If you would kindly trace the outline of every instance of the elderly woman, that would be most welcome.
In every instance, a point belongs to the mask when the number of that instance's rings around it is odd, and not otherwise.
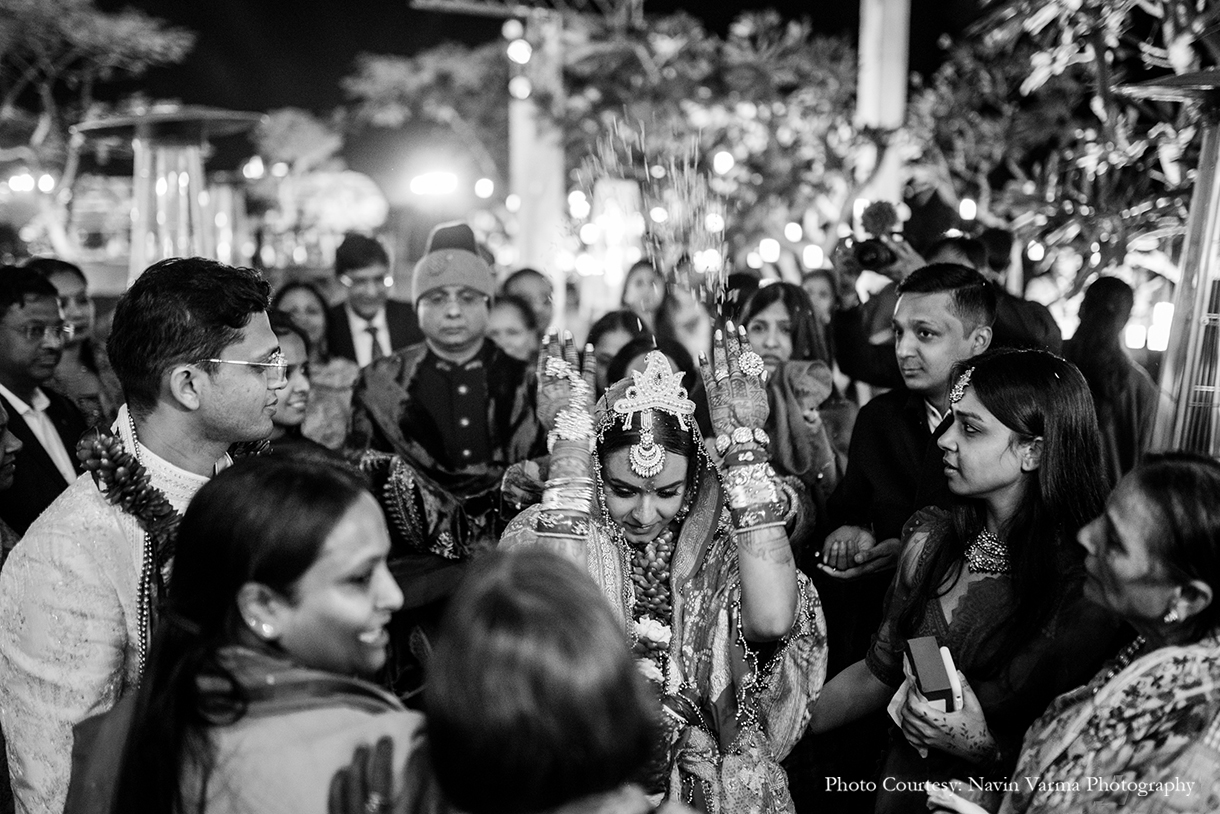
[[[1090,600],[1124,618],[1138,634],[1134,641],[1084,686],[1058,697],[1027,732],[1013,781],[1000,807],[1001,812],[1032,814],[1067,811],[1202,812],[1220,809],[1220,603],[1215,601],[1220,575],[1220,463],[1184,452],[1150,456],[1124,479],[1111,496],[1103,514],[1081,530],[1077,538],[1087,553],[1085,593]],[[934,803],[950,810],[976,812],[984,810],[936,787],[930,791]]]
[[[763,426],[767,413],[762,360],[732,334],[718,341],[715,366],[703,366],[723,467],[711,465],[693,417],[695,407],[662,353],[649,353],[645,370],[612,386],[594,410],[592,353],[587,352],[584,376],[577,374],[575,349],[551,345],[541,375],[540,416],[551,427],[549,476],[540,506],[524,511],[507,529],[500,546],[536,545],[562,553],[586,568],[601,588],[638,657],[641,669],[656,683],[669,727],[663,785],[669,796],[703,811],[792,812],[785,774],[778,764],[799,737],[825,672],[825,628],[816,592],[795,566],[788,535],[802,508],[791,489],[779,483],[767,459]]]

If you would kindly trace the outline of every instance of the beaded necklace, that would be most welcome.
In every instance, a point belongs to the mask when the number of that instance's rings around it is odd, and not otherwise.
[[[1095,697],[1100,689],[1110,682],[1117,675],[1128,667],[1146,643],[1144,636],[1139,635],[1119,653],[1112,665],[1102,677],[1100,681],[1095,681],[1090,688],[1092,693]]]
[[[984,529],[966,549],[965,555],[968,569],[973,573],[996,575],[1006,575],[1011,573],[1011,565],[1008,549],[1005,542],[989,531]]]

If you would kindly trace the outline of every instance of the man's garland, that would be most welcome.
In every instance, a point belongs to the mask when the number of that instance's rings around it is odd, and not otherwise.
[[[168,579],[168,565],[173,557],[176,532],[182,516],[170,503],[162,491],[152,485],[147,470],[134,455],[125,450],[121,438],[95,428],[82,437],[77,446],[77,456],[109,503],[135,518],[144,532],[137,611],[138,638],[137,643],[139,675],[143,675],[152,631],[159,608],[165,597]],[[132,423],[133,441],[138,445]]]
[[[182,516],[172,505],[161,490],[152,485],[147,469],[138,459],[138,438],[134,423],[129,416],[129,426],[137,453],[125,450],[122,438],[94,427],[79,440],[76,452],[78,458],[108,502],[135,518],[144,533],[137,612],[139,675],[143,675],[151,635],[168,587],[169,567],[174,555],[177,529]],[[270,447],[266,441],[236,445],[230,455],[234,458],[260,454]]]

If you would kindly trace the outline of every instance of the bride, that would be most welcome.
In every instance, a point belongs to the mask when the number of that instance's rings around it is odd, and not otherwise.
[[[787,534],[803,509],[792,490],[777,479],[767,460],[764,424],[768,410],[761,357],[743,348],[730,323],[726,337],[718,332],[713,366],[701,359],[722,466],[713,467],[692,417],[695,407],[662,353],[649,353],[645,371],[612,386],[593,408],[593,354],[586,352],[585,369],[579,373],[573,343],[549,342],[540,363],[540,417],[551,429],[549,470],[541,504],[521,513],[506,530],[501,547],[536,545],[562,553],[586,568],[616,611],[643,671],[657,684],[668,723],[666,781],[668,795],[705,812],[794,810],[780,762],[800,737],[825,675],[825,628],[817,593],[795,566]]]

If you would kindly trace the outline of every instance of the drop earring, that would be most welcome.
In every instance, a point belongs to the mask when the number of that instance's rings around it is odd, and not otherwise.
[[[1173,624],[1179,621],[1181,617],[1176,608],[1175,608],[1168,611],[1162,618],[1165,624]]]

